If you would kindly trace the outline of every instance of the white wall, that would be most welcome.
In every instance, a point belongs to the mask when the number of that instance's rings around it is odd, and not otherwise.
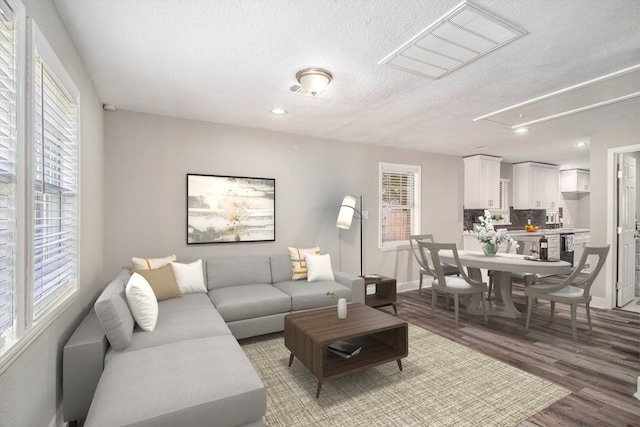
[[[590,193],[560,193],[560,197],[559,206],[563,208],[563,224],[565,228],[584,228],[588,229],[590,225]]]
[[[62,418],[56,419],[56,413],[61,410],[62,396],[61,375],[62,347],[97,296],[103,283],[102,271],[103,259],[103,188],[103,112],[91,80],[54,7],[50,0],[22,0],[26,7],[27,15],[35,20],[80,91],[81,101],[81,127],[80,131],[81,149],[81,241],[80,292],[76,301],[42,333],[30,347],[9,367],[0,376],[0,426],[35,426],[62,425]]]
[[[132,256],[152,257],[176,254],[180,261],[229,256],[286,254],[288,246],[305,247],[319,245],[322,251],[331,255],[334,268],[354,273],[359,272],[359,244],[358,221],[347,231],[337,229],[334,224],[344,194],[364,195],[364,210],[369,211],[369,219],[364,221],[365,271],[394,276],[401,282],[416,280],[418,268],[408,251],[380,252],[377,247],[378,211],[378,162],[422,165],[422,232],[435,234],[437,239],[457,242],[461,239],[463,167],[461,158],[301,136],[123,111],[105,114],[105,152],[106,160],[105,273],[114,276],[121,267],[130,265]],[[276,178],[276,242],[186,245],[186,177],[189,173]]]
[[[604,245],[608,243],[612,245],[609,254],[609,262],[615,262],[616,242],[607,242],[607,211],[610,207],[607,197],[608,191],[615,191],[607,187],[608,177],[607,151],[612,148],[629,146],[638,144],[640,140],[640,126],[615,130],[591,135],[590,160],[591,169],[590,216],[591,244],[595,246]],[[604,269],[596,279],[592,288],[592,295],[601,298],[605,298],[607,289],[611,292],[615,292],[612,276]]]

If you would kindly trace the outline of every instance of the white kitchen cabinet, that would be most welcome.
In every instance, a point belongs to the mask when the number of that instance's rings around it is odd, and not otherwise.
[[[530,242],[535,243],[539,245],[539,240],[543,235],[547,238],[548,246],[548,259],[560,259],[560,234],[546,234],[539,232],[529,234],[523,235],[511,236],[516,240],[522,242]],[[530,255],[528,252],[523,255]]]
[[[513,164],[513,205],[514,209],[557,209],[559,197],[559,172],[557,166],[530,162]]]
[[[464,209],[498,209],[500,202],[500,163],[503,158],[483,155],[477,155],[463,158],[465,170],[464,174]]]
[[[574,265],[578,264],[586,246],[588,246],[590,242],[590,232],[576,232],[574,235]]]
[[[546,236],[548,241],[548,259],[560,259],[560,235],[552,235]]]
[[[560,172],[560,191],[565,192],[586,193],[590,192],[590,172],[584,170],[572,169],[570,170],[564,170]]]

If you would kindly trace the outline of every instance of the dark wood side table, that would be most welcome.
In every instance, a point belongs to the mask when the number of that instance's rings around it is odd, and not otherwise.
[[[365,280],[365,304],[371,307],[379,307],[391,305],[393,308],[395,313],[397,314],[397,309],[396,305],[397,299],[396,279],[382,276],[378,279],[368,279],[363,276]],[[375,286],[375,293],[368,295],[366,293],[367,288],[372,285]]]

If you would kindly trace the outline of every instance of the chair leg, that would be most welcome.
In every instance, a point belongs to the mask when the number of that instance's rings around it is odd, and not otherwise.
[[[525,328],[528,329],[529,327],[530,320],[533,302],[533,298],[530,296],[528,296],[527,299],[527,313],[526,324]]]
[[[484,296],[484,292],[482,292],[481,295],[482,307],[484,320],[486,324],[488,322],[488,318],[487,314],[486,303]],[[489,299],[488,297],[487,299]]]
[[[586,311],[588,323],[589,329],[591,332],[592,330],[591,318],[590,313],[590,303],[588,302],[586,302]]]
[[[432,295],[431,314],[433,318],[434,316],[435,307],[437,299],[437,294],[436,290],[432,287]]]
[[[551,301],[550,310],[550,323],[553,323],[554,317],[555,305],[555,301]]]
[[[458,294],[454,294],[454,298],[455,314],[455,325],[458,326],[459,307],[459,296]]]
[[[489,283],[488,287],[487,300],[491,300],[491,296],[493,288],[493,275],[491,271],[488,272],[489,278]]]
[[[423,284],[423,276],[424,275],[420,274],[419,283],[419,294],[420,296]]]
[[[577,329],[576,320],[577,304],[571,304],[571,319],[572,329],[573,339],[577,341]]]

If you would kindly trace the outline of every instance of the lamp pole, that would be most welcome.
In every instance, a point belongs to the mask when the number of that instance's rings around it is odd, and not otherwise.
[[[363,213],[362,196],[359,196],[360,202],[360,275],[362,276],[364,275],[363,270],[363,219],[364,221]]]

